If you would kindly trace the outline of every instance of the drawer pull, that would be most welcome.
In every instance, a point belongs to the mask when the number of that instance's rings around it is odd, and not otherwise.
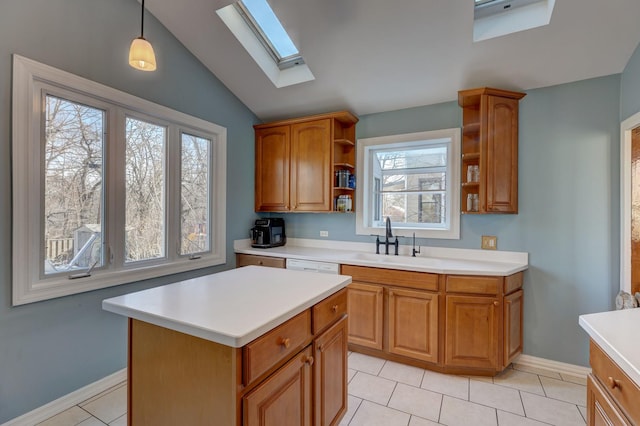
[[[617,388],[621,389],[621,381],[619,380],[614,379],[613,377],[609,376],[608,378],[608,382],[611,389],[613,389]]]
[[[309,364],[307,365],[312,366],[314,362],[314,360],[313,356],[308,356],[304,359],[304,363]]]
[[[336,304],[337,305],[333,305],[331,309],[335,314],[338,310],[339,306]]]
[[[288,349],[289,348],[291,343],[290,338],[280,338],[278,342],[279,345],[285,347],[283,348]]]
[[[497,301],[495,301],[493,302],[494,306],[499,306],[499,302]]]
[[[261,259],[259,262],[258,260],[258,265],[263,265],[263,261]]]

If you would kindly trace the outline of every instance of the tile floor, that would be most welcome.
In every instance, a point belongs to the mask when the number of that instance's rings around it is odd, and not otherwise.
[[[554,425],[562,426],[585,425],[586,411],[586,379],[570,376],[547,370],[535,369],[515,364],[494,378],[445,375],[356,353],[349,353],[349,409],[342,421],[340,426],[426,426],[432,425],[465,426],[521,426]],[[126,381],[39,424],[39,426],[96,426],[101,425],[126,426]]]

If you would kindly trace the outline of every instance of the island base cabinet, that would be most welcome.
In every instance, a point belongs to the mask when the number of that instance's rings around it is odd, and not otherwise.
[[[315,426],[333,426],[338,424],[347,410],[347,342],[348,338],[347,329],[347,320],[345,316],[314,341],[314,352],[315,364],[314,368],[315,398]]]
[[[242,399],[244,426],[312,426],[312,367],[314,360],[311,354],[311,347],[307,347]]]
[[[239,411],[236,407],[236,391],[239,386],[240,350],[134,319],[129,319],[128,411],[128,424],[134,426],[210,425],[237,425]]]

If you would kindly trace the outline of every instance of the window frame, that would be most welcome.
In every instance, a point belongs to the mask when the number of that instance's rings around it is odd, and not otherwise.
[[[49,66],[15,54],[13,59],[12,137],[13,219],[12,251],[13,277],[12,304],[19,305],[212,266],[226,263],[226,128]],[[103,163],[103,209],[104,225],[103,247],[104,265],[91,271],[91,275],[71,280],[68,272],[44,276],[44,170],[43,165],[44,145],[40,135],[43,130],[42,115],[45,92],[68,99],[64,94],[72,94],[76,103],[80,99],[90,100],[89,106],[106,105]],[[165,180],[165,209],[166,227],[165,258],[124,263],[124,223],[125,117],[148,120],[160,125],[167,125]],[[209,139],[211,144],[209,185],[210,237],[210,250],[197,256],[182,255],[176,241],[180,243],[180,169],[173,166],[181,164],[181,133],[194,134]]]
[[[460,150],[461,132],[459,127],[439,130],[357,139],[357,162],[356,179],[359,184],[356,189],[357,208],[356,212],[356,235],[383,235],[385,230],[383,217],[378,225],[372,222],[371,212],[374,207],[375,201],[373,185],[375,181],[372,152],[385,146],[389,148],[394,146],[399,147],[405,146],[413,142],[422,144],[426,141],[434,141],[434,144],[442,144],[443,139],[450,139],[447,157],[447,178],[446,193],[448,198],[449,212],[449,224],[448,228],[435,227],[403,226],[397,223],[393,223],[394,236],[411,237],[415,233],[416,237],[425,238],[448,239],[460,239]]]

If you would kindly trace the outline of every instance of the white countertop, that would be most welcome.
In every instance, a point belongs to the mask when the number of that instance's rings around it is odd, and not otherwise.
[[[241,347],[351,283],[351,277],[340,275],[318,274],[306,272],[255,266],[249,266],[222,272],[120,296],[104,300],[102,305],[105,310],[232,347]]]
[[[444,274],[506,276],[528,269],[528,253],[482,250],[460,249],[429,247],[421,247],[421,253],[414,258],[409,255],[411,246],[401,245],[400,256],[375,254],[375,245],[363,243],[294,239],[288,239],[287,244],[283,246],[265,249],[259,248],[251,248],[249,240],[239,240],[234,242],[234,251],[238,253],[327,262],[391,269],[397,269]]]
[[[637,335],[638,326],[640,326],[640,308],[583,315],[579,316],[579,323],[589,335],[604,351],[636,384],[640,385],[640,340]]]

